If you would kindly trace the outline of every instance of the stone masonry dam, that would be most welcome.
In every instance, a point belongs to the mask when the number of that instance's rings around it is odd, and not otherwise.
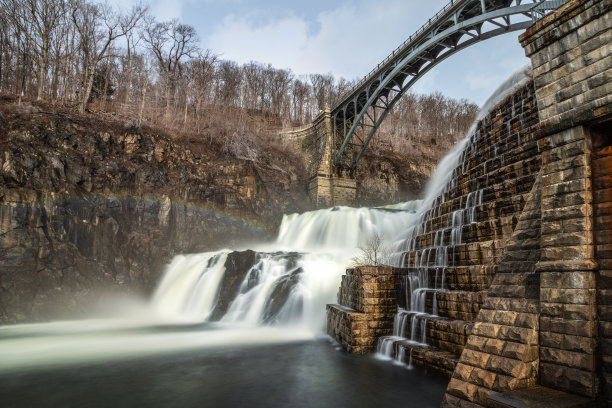
[[[363,353],[378,351],[405,364],[420,364],[444,373],[450,377],[443,407],[476,406],[533,406],[527,402],[539,396],[561,401],[556,406],[610,406],[612,402],[612,0],[572,0],[527,29],[519,39],[532,63],[532,78],[509,94],[479,122],[451,170],[453,175],[408,235],[400,257],[401,267],[365,266],[347,270],[340,287],[337,305],[327,305],[328,331],[348,352]],[[349,186],[341,186],[340,202]],[[319,168],[321,161],[314,160],[311,166]]]

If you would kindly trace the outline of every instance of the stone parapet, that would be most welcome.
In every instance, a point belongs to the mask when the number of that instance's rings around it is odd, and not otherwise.
[[[339,305],[327,305],[327,332],[346,350],[353,353],[362,354],[375,351],[377,343],[379,337],[392,334],[394,317],[398,309],[398,303],[397,296],[400,289],[401,278],[406,271],[401,268],[396,268],[384,266],[362,266],[352,269],[348,269],[343,277],[338,297]]]

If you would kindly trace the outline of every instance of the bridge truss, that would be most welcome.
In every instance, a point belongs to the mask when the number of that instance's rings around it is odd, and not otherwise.
[[[526,29],[539,19],[570,0],[454,0],[448,4],[358,83],[331,111],[333,127],[333,163],[336,172],[341,173],[353,170],[382,122],[404,93],[422,76],[439,63],[454,54],[474,44],[505,33]]]

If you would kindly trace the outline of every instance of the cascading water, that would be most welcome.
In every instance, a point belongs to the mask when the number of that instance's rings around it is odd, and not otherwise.
[[[427,219],[440,216],[439,206],[448,192],[455,187],[467,152],[475,153],[478,134],[475,128],[440,164],[428,187],[424,200],[375,209],[339,207],[284,217],[277,240],[272,244],[258,246],[257,253],[225,251],[177,256],[170,264],[151,301],[130,315],[123,308],[119,318],[0,327],[0,370],[72,362],[103,360],[170,350],[282,341],[302,340],[322,331],[325,324],[325,304],[334,302],[342,275],[360,246],[376,234],[392,239],[392,264],[410,268],[404,283],[408,303],[396,316],[393,336],[380,339],[379,352],[391,357],[398,340],[424,345],[427,341],[427,323],[437,317],[437,293],[446,287],[445,269],[454,262],[449,249],[462,242],[462,226],[477,221],[478,207],[483,201],[483,190],[474,190],[451,216],[444,230],[431,231]],[[486,105],[491,107],[524,81],[520,75]],[[417,237],[428,232],[434,234],[433,246],[415,252]],[[177,328],[172,334],[151,330],[160,326]],[[400,350],[396,355],[404,359],[408,353]],[[290,324],[293,330],[283,330]],[[412,350],[407,357],[412,361]]]
[[[527,82],[531,76],[531,66],[526,66],[517,72],[501,85],[482,107],[467,135],[439,164],[427,187],[425,197],[416,212],[414,223],[393,243],[391,259],[394,266],[409,268],[404,283],[407,310],[400,307],[395,319],[393,335],[380,337],[377,349],[378,357],[385,359],[394,359],[400,363],[405,363],[405,348],[399,346],[409,346],[411,350],[408,365],[412,364],[412,346],[427,346],[427,322],[438,317],[438,293],[445,289],[446,268],[454,265],[454,249],[463,243],[463,232],[464,226],[478,222],[478,209],[483,203],[484,188],[478,188],[468,193],[466,199],[461,201],[458,209],[448,213],[445,227],[429,232],[430,225],[427,221],[440,216],[440,206],[446,199],[449,192],[457,187],[458,176],[465,171],[466,158],[475,156],[480,135],[477,125],[497,104]],[[431,246],[417,250],[417,237],[431,232],[433,236]],[[485,176],[489,180],[485,161],[483,167]],[[431,300],[431,309],[427,307],[428,295]]]
[[[226,313],[218,319],[211,318],[224,282],[225,267],[230,251],[224,251],[176,257],[170,265],[152,300],[152,306],[157,313],[167,319],[194,323],[217,320],[221,323],[257,326],[262,324],[283,325],[300,325],[315,331],[321,331],[325,324],[325,304],[333,303],[342,275],[361,245],[376,234],[386,237],[394,237],[411,224],[418,202],[410,202],[373,209],[367,208],[336,207],[328,209],[284,216],[276,243],[260,248],[255,260],[242,279],[236,295],[231,301]]]
[[[93,361],[202,347],[212,347],[294,341],[314,338],[324,330],[326,318],[325,304],[335,302],[342,275],[354,256],[359,253],[358,247],[377,234],[391,239],[412,224],[419,202],[410,202],[381,208],[360,208],[340,207],[284,216],[276,242],[258,246],[257,252],[225,250],[198,254],[178,255],[169,264],[151,300],[146,304],[134,308],[118,306],[120,317],[26,325],[0,326],[0,371],[28,367]],[[173,328],[169,332],[155,333],[159,326]]]

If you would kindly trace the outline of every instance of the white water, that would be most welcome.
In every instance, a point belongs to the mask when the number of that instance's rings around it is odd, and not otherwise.
[[[357,209],[342,207],[285,216],[276,243],[256,248],[261,252],[242,284],[239,293],[219,323],[208,322],[216,304],[220,286],[226,271],[225,262],[230,254],[229,250],[210,253],[177,256],[168,267],[152,300],[138,310],[138,314],[118,318],[0,327],[0,371],[121,358],[193,348],[228,347],[235,345],[293,341],[311,338],[323,330],[325,322],[325,304],[335,302],[341,277],[358,247],[375,234],[381,234],[394,248],[393,262],[398,265],[404,265],[404,254],[414,248],[414,238],[423,232],[422,220],[452,187],[466,149],[475,149],[475,132],[471,134],[442,160],[428,186],[425,198],[421,204],[414,202],[378,209]],[[424,313],[428,275],[416,275],[415,285],[410,286],[415,302],[410,319],[423,318],[420,333],[415,322],[411,325],[413,342],[426,342],[426,322],[431,316]],[[444,268],[449,261],[440,249],[450,244],[442,234],[436,239],[439,248],[422,252],[408,262],[415,266],[431,266],[431,259],[442,269],[439,289],[444,287]],[[266,306],[272,300],[276,286],[299,269],[299,276],[281,308],[270,322],[265,319]],[[466,218],[473,223],[476,218],[475,209],[483,195],[473,194],[451,228],[451,239],[455,244],[461,242],[460,229]],[[403,311],[396,320],[399,325],[394,339],[406,339],[407,313]],[[514,79],[505,90],[499,91],[493,101],[502,99],[523,82]],[[159,326],[173,326],[176,330],[158,332]],[[300,252],[293,264],[288,251]],[[383,344],[389,355],[395,343]],[[486,106],[493,106],[498,102],[487,102]],[[293,330],[283,329],[290,324]],[[405,352],[398,353],[404,360]]]
[[[427,321],[438,318],[437,296],[439,292],[445,289],[445,272],[447,267],[455,265],[449,263],[448,251],[463,243],[463,226],[478,222],[478,209],[483,203],[483,188],[468,193],[464,202],[460,202],[460,208],[448,214],[448,227],[437,231],[427,231],[425,221],[431,218],[440,216],[440,206],[446,199],[446,194],[457,186],[457,179],[465,169],[466,158],[468,154],[475,155],[480,134],[477,129],[478,122],[485,118],[493,108],[518,89],[526,84],[531,77],[531,66],[527,65],[518,71],[502,84],[485,103],[478,113],[466,137],[439,163],[433,176],[428,183],[424,200],[417,210],[413,225],[392,244],[392,265],[414,268],[405,278],[406,299],[410,299],[409,310],[400,309],[394,321],[394,331],[392,336],[380,337],[377,349],[378,356],[383,359],[393,359],[400,363],[405,363],[406,353],[403,346],[427,346]],[[433,232],[433,246],[415,251],[417,237],[428,232]],[[432,297],[432,306],[430,312],[426,311],[426,301],[428,294]],[[484,174],[488,176],[486,162],[483,162]],[[411,348],[408,366],[412,364],[412,347]],[[413,258],[405,255],[415,250]],[[432,288],[430,276],[435,271]],[[410,320],[410,334],[405,330]]]
[[[226,262],[232,254],[230,250],[176,256],[168,266],[151,300],[135,309],[123,308],[121,317],[24,325],[0,326],[0,372],[115,359],[198,348],[232,347],[240,345],[295,341],[313,338],[324,331],[325,323],[325,304],[335,302],[342,275],[361,245],[375,234],[392,237],[412,224],[418,202],[412,202],[376,209],[342,207],[284,216],[277,242],[260,246],[254,263],[241,283],[238,293],[219,322],[209,322],[226,272]],[[278,284],[290,279],[293,274],[297,274],[287,298],[273,317],[266,320],[266,309]]]
[[[271,324],[297,326],[316,332],[322,332],[325,326],[325,304],[334,302],[341,278],[354,256],[359,253],[358,247],[376,234],[386,237],[395,237],[413,222],[418,202],[409,202],[376,209],[366,208],[337,207],[299,214],[284,215],[276,243],[258,247],[257,260],[243,280],[239,292],[220,322],[229,324],[257,326],[266,323],[266,307],[273,297],[276,286],[298,271],[299,276],[282,307]],[[207,321],[213,309],[225,269],[225,264],[229,250],[219,252],[177,256],[169,266],[152,300],[152,307],[157,314],[170,321],[194,323]]]

